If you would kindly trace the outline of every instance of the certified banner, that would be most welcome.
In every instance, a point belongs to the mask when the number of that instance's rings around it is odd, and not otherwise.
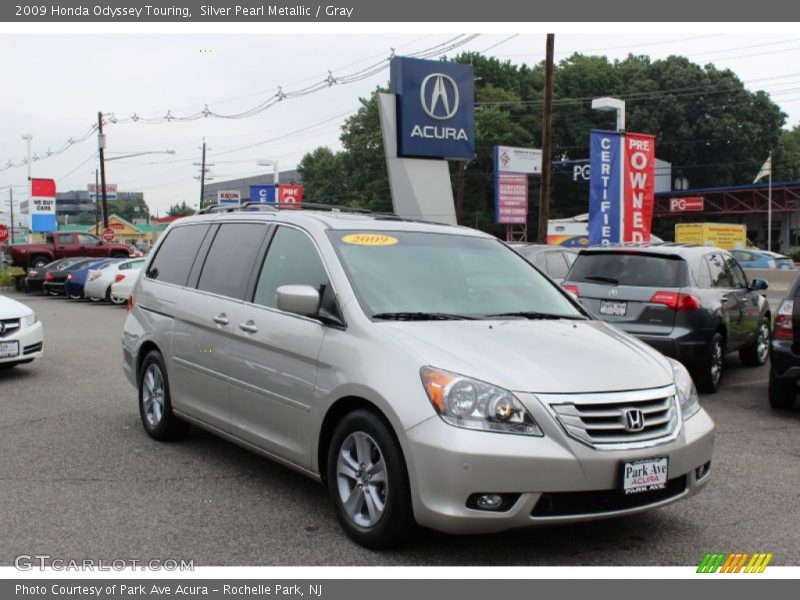
[[[592,130],[590,134],[590,182],[588,235],[590,245],[605,245],[620,242],[622,238],[622,166],[622,133],[599,130]]]
[[[654,188],[655,140],[654,136],[646,134],[626,133],[624,139],[625,151],[624,156],[625,172],[624,183],[623,218],[624,228],[623,241],[637,243],[649,243],[654,203]]]

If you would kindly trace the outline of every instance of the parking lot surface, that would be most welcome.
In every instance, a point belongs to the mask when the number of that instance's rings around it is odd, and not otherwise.
[[[420,529],[405,549],[380,554],[352,543],[338,525],[324,488],[314,481],[195,428],[180,442],[165,444],[148,439],[139,422],[135,391],[122,374],[120,334],[126,313],[122,307],[12,292],[6,294],[35,309],[45,328],[45,358],[0,374],[0,565],[10,565],[19,554],[43,554],[66,559],[184,559],[202,565],[697,565],[708,551],[773,552],[772,565],[800,565],[800,505],[797,488],[800,481],[800,410],[780,414],[769,409],[766,395],[768,368],[746,368],[732,355],[720,394],[700,398],[718,426],[711,481],[700,495],[643,515],[587,524],[531,529],[485,536],[450,536]],[[779,295],[769,297],[774,311]]]

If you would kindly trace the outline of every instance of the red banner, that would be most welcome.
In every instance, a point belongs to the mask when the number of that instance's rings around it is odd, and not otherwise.
[[[278,203],[298,204],[302,204],[303,194],[303,186],[298,184],[281,184],[278,188]]]
[[[644,134],[626,133],[624,139],[624,192],[623,197],[624,223],[623,242],[648,243],[650,239],[650,235],[654,205],[654,193],[655,139],[653,135]]]
[[[56,185],[54,179],[45,179],[31,178],[31,197],[55,198],[56,194]]]

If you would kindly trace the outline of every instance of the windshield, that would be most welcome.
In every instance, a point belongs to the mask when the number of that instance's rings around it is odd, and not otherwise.
[[[583,314],[552,284],[525,260],[497,240],[461,235],[413,232],[366,232],[330,231],[329,236],[348,274],[351,283],[365,312],[375,318],[429,317],[434,318],[480,318],[503,315],[533,318],[561,317],[568,318],[583,318]]]

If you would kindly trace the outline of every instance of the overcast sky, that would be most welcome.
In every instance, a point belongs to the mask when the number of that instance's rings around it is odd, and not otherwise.
[[[234,35],[78,34],[62,35],[0,35],[0,56],[4,56],[0,106],[0,166],[25,158],[26,147],[21,135],[31,133],[33,153],[41,155],[88,131],[100,110],[122,117],[133,114],[148,117],[191,114],[208,105],[211,111],[229,114],[249,109],[274,96],[279,85],[289,93],[326,78],[330,69],[337,78],[387,59],[393,47],[397,54],[407,54],[435,46],[455,37],[453,33],[378,35],[353,34]],[[286,100],[250,118],[234,120],[208,118],[190,122],[107,124],[107,156],[149,151],[175,150],[176,155],[152,155],[107,162],[107,182],[118,184],[121,191],[143,191],[152,212],[162,213],[174,202],[196,203],[199,195],[198,168],[202,138],[207,138],[214,182],[258,174],[267,168],[255,165],[258,159],[278,160],[282,169],[294,167],[305,152],[323,144],[336,149],[342,121],[358,108],[358,99],[388,80],[388,69],[357,83],[332,86],[299,98]],[[800,47],[800,36],[679,33],[668,35],[556,35],[556,60],[562,59],[576,51],[622,59],[630,52],[659,58],[679,53],[698,63],[733,69],[750,90],[765,89],[788,116],[786,127],[800,123]],[[61,154],[32,163],[33,177],[55,178],[59,191],[83,189],[94,180],[96,143],[94,135]],[[544,58],[544,35],[485,34],[449,54],[471,49],[518,63],[536,64]],[[7,212],[7,185],[15,185],[15,197],[24,199],[27,173],[25,166],[0,171],[0,208]]]

